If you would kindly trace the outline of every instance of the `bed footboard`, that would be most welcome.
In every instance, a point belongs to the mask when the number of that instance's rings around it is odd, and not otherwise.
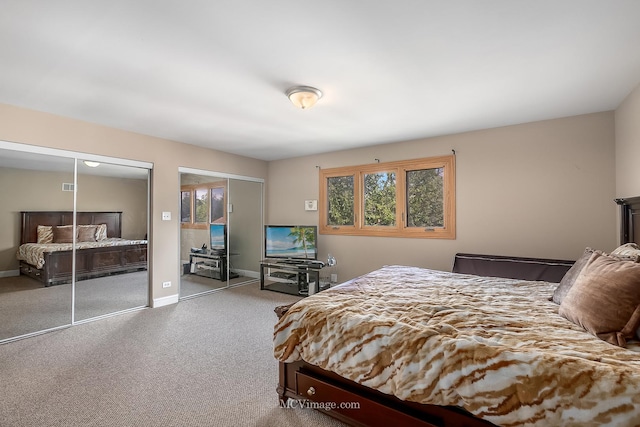
[[[143,270],[147,269],[147,244],[135,244],[133,245],[82,249],[76,251],[76,281],[111,275]],[[39,269],[23,261],[20,262],[20,272],[48,286],[66,283],[70,283],[72,278],[72,251],[58,251],[44,254],[45,263],[43,268]]]

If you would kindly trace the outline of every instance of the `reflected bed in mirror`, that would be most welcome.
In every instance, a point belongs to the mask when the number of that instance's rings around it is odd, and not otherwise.
[[[122,212],[77,212],[76,223],[76,281],[111,275],[143,270],[147,270],[147,240],[121,239]],[[21,244],[17,255],[20,262],[20,274],[26,275],[48,286],[70,282],[72,278],[73,240],[73,211],[30,211],[22,213]]]

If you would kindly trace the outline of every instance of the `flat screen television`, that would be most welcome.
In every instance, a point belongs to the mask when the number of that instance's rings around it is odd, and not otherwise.
[[[226,253],[227,231],[226,224],[210,224],[210,249],[215,252],[220,253]]]
[[[265,225],[265,247],[264,258],[279,258],[299,260],[316,260],[318,252],[316,243],[317,241],[317,226],[296,226],[274,225]]]

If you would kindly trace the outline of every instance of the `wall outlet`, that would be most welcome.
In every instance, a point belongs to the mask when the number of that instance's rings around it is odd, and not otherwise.
[[[171,212],[170,212],[164,211],[166,212],[162,212],[162,219],[163,221],[167,221],[171,220]]]
[[[165,282],[163,282],[162,285],[163,288],[167,288],[171,287],[171,282],[169,281]]]
[[[338,279],[338,275],[336,273],[332,273],[330,276],[330,279],[331,283],[337,283]]]

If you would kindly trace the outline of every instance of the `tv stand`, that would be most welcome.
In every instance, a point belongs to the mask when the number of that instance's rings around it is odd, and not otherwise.
[[[215,279],[223,281],[239,277],[237,273],[230,271],[227,278],[227,257],[225,253],[210,251],[199,253],[194,252],[190,253],[190,273],[196,275]]]
[[[327,289],[329,285],[320,287],[320,271],[325,264],[312,260],[270,259],[264,259],[260,265],[260,289],[273,291],[295,295],[305,296],[309,295],[310,289],[317,291]]]

